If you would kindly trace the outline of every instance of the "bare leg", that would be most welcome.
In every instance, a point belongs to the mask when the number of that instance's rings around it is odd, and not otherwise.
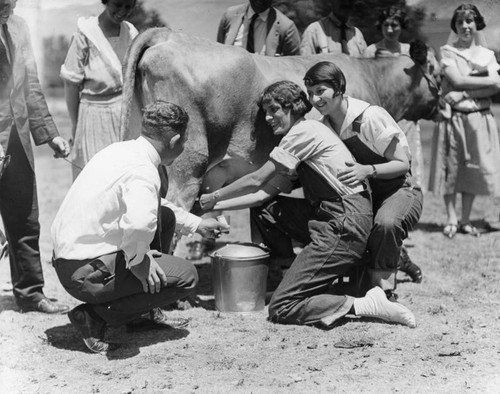
[[[465,224],[470,223],[470,216],[475,196],[474,194],[466,193],[462,193],[462,217],[461,222]]]
[[[444,200],[446,208],[447,216],[447,223],[452,224],[457,224],[458,220],[455,207],[456,207],[456,195],[455,193],[453,194],[448,194],[444,195]]]

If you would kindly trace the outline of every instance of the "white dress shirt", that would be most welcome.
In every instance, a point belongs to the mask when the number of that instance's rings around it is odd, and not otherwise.
[[[158,170],[161,159],[157,151],[147,139],[140,137],[135,140],[112,144],[96,154],[85,167],[68,192],[54,220],[51,230],[55,258],[61,258],[69,260],[84,260],[123,250],[128,267],[139,264],[150,249],[149,246],[153,239],[157,225],[157,218],[159,203],[159,192],[161,183]],[[181,223],[180,227],[191,228]],[[177,207],[187,215],[191,215]]]

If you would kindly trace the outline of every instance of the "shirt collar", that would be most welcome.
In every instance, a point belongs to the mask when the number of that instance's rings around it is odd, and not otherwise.
[[[346,97],[348,106],[346,115],[343,122],[339,135],[351,125],[354,120],[370,106],[370,104],[364,101],[347,96]]]
[[[270,6],[269,8],[259,14],[258,18],[265,22],[267,21],[270,9]],[[250,20],[255,13],[251,6],[250,5],[248,9],[247,16]]]
[[[137,144],[143,149],[150,159],[153,164],[157,167],[161,164],[161,160],[160,156],[158,152],[152,144],[145,138],[143,136],[139,136],[136,140]]]
[[[338,17],[331,12],[328,16],[330,20],[334,23],[334,25],[340,28],[342,25],[343,24]],[[349,17],[345,24],[349,27],[352,27]]]

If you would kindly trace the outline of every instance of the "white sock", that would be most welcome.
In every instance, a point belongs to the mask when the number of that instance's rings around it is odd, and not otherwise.
[[[354,305],[355,315],[360,316],[378,318],[389,322],[398,323],[414,328],[416,327],[416,322],[414,314],[406,307],[398,303],[389,301],[386,296],[384,291],[379,287],[374,287],[366,293],[365,297],[354,299]]]

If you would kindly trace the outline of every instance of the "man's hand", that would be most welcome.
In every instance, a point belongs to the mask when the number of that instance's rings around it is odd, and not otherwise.
[[[351,162],[346,162],[346,168],[338,172],[338,180],[347,186],[354,187],[358,185],[363,181],[369,177],[372,171],[371,166],[361,165],[357,163]]]
[[[70,145],[65,139],[60,136],[56,136],[50,141],[48,143],[55,153],[54,156],[56,158],[60,158],[67,157],[70,153],[71,150]]]
[[[213,218],[202,219],[202,220],[196,232],[206,238],[214,238],[220,235],[222,229],[229,229],[230,226],[221,223]]]
[[[159,293],[162,286],[166,286],[167,282],[167,278],[164,272],[153,257],[160,257],[161,253],[152,249],[146,255],[142,263],[133,266],[129,269],[135,277],[138,278],[142,285],[145,293]]]

